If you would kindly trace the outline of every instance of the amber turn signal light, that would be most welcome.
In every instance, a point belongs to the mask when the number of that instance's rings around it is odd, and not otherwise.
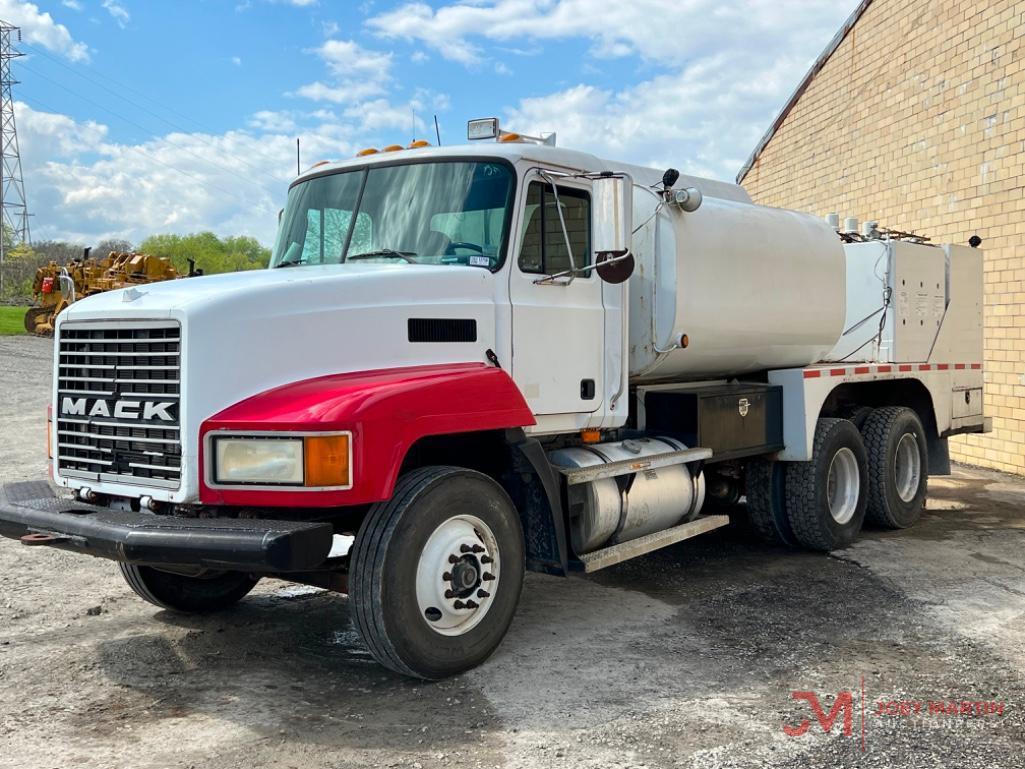
[[[351,485],[350,462],[350,439],[348,435],[330,435],[326,436],[309,436],[304,439],[304,451],[305,473],[304,485],[308,487],[334,487]]]

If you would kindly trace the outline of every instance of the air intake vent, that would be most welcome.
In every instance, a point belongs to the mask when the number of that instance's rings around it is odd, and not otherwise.
[[[408,341],[414,343],[424,343],[477,342],[477,332],[476,319],[445,319],[423,318],[409,318],[408,323]]]

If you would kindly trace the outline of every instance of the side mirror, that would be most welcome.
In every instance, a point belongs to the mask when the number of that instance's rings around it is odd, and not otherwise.
[[[630,277],[634,268],[634,259],[630,252],[632,240],[632,179],[627,175],[609,176],[594,178],[592,188],[592,242],[595,255],[596,270],[602,280],[611,283],[622,283]]]

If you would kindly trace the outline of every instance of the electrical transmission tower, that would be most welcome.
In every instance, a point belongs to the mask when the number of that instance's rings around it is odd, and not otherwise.
[[[0,20],[0,228],[0,295],[3,290],[3,265],[5,253],[9,246],[30,243],[29,215],[24,186],[11,87],[18,82],[12,78],[11,67],[12,60],[25,55],[12,46],[12,36],[16,37],[17,43],[21,41],[20,28]]]

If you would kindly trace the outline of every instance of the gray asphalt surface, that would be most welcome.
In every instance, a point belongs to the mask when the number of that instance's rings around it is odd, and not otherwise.
[[[398,678],[375,665],[352,628],[346,598],[266,580],[237,610],[199,619],[160,611],[134,597],[111,563],[0,540],[0,766],[21,769],[83,767],[297,768],[390,767],[603,767],[1021,767],[1025,761],[1025,558],[1025,484],[1019,479],[961,467],[951,479],[933,479],[925,521],[908,533],[868,531],[856,546],[828,557],[767,547],[730,528],[607,570],[588,580],[529,576],[514,628],[496,655],[485,666],[451,681],[427,685]],[[40,477],[45,473],[44,426],[52,350],[49,340],[0,337],[0,481]],[[796,691],[815,691],[827,716],[838,695],[850,694],[851,736],[844,735],[843,707],[828,735]],[[930,704],[965,702],[998,702],[1002,712],[985,715],[929,713]],[[907,702],[908,715],[876,715],[879,702]],[[804,736],[788,736],[782,727],[809,719]]]

